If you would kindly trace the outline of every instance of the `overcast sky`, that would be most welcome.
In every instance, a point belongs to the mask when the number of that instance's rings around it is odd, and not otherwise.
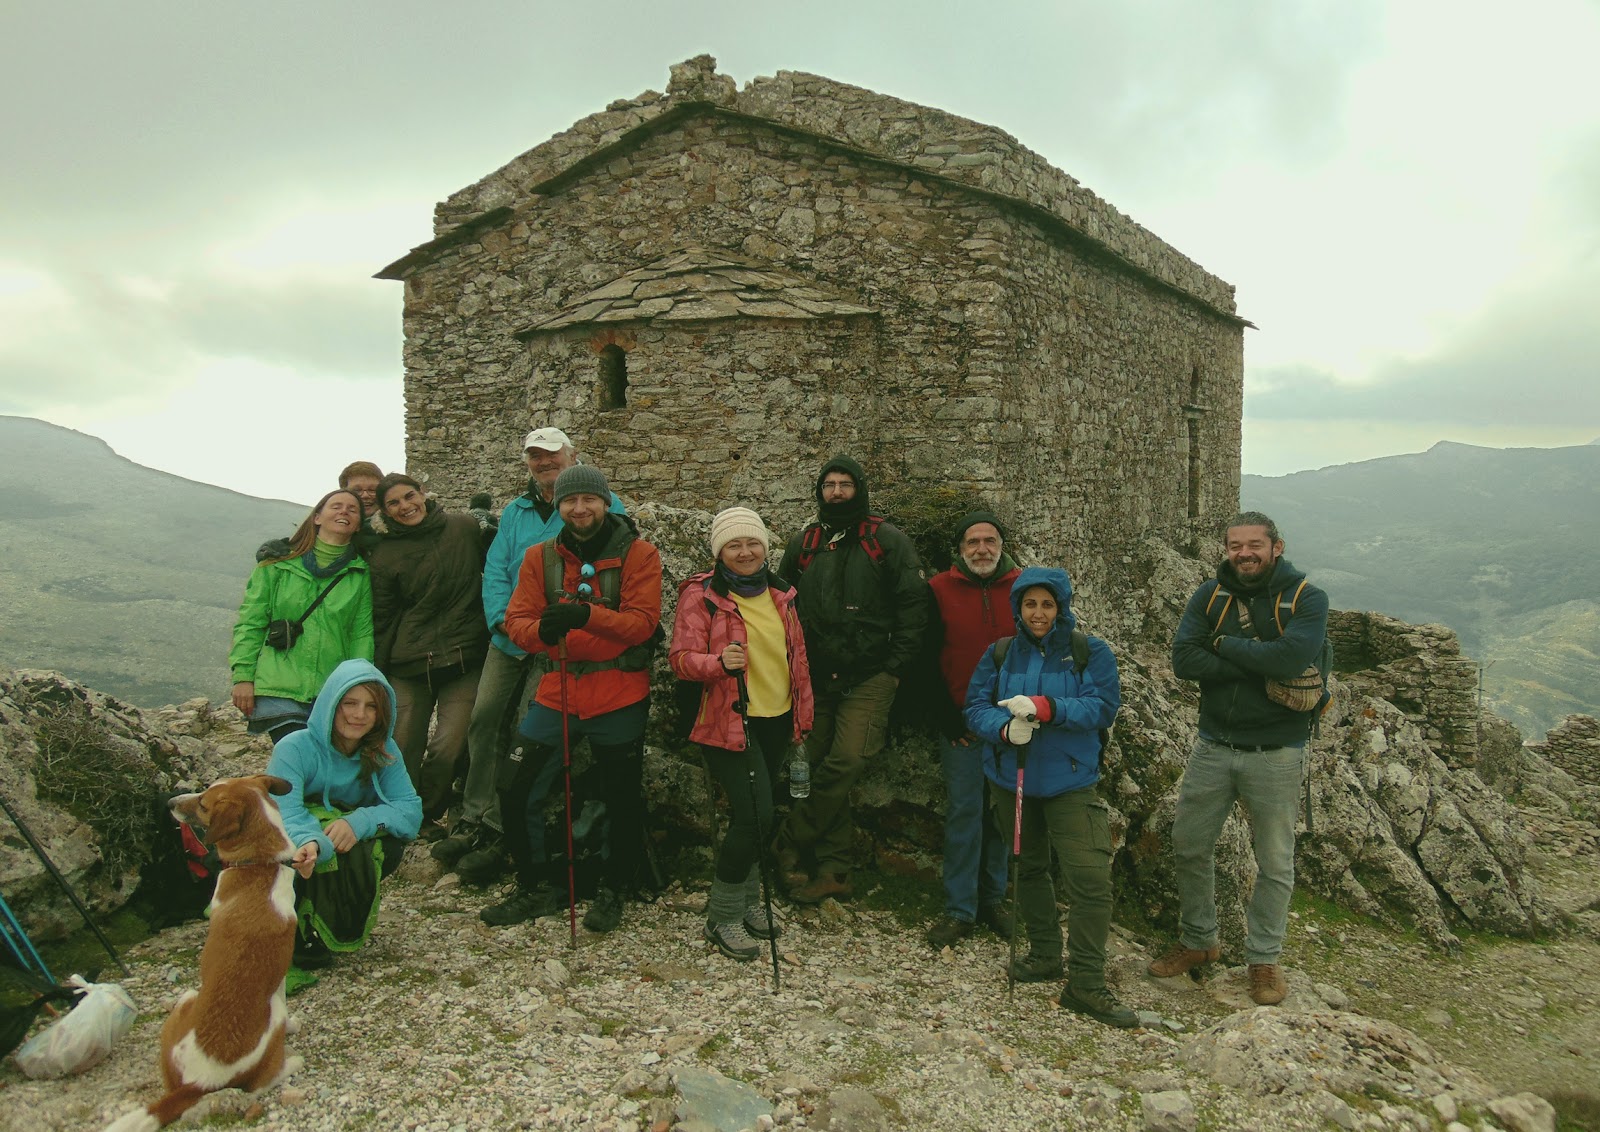
[[[313,501],[350,458],[403,466],[400,287],[370,275],[429,236],[433,204],[615,99],[666,86],[670,64],[706,51],[739,83],[784,69],[815,72],[999,126],[1237,288],[1239,311],[1261,328],[1246,333],[1245,472],[1270,474],[1423,449],[1442,439],[1499,446],[1584,444],[1600,434],[1600,6],[1589,0],[1292,3],[1288,0],[1006,3],[683,3],[291,2],[0,3],[0,413],[35,416],[101,436],[132,460],[254,494]]]

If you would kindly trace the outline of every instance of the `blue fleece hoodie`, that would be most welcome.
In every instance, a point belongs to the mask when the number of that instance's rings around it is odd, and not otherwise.
[[[1041,725],[1030,744],[1024,782],[1024,796],[1051,797],[1092,786],[1098,781],[1100,762],[1099,730],[1110,726],[1121,704],[1117,663],[1110,647],[1101,639],[1090,636],[1088,664],[1080,677],[1075,671],[1070,639],[1076,621],[1070,610],[1071,582],[1064,569],[1028,566],[1013,582],[1010,599],[1017,632],[1001,672],[996,669],[993,644],[982,656],[968,686],[965,713],[969,729],[986,743],[982,756],[984,774],[997,785],[1014,793],[1016,786],[1016,750],[1001,741],[1001,731],[1013,716],[997,702],[1018,694],[1051,698],[1052,720]],[[1052,591],[1061,611],[1042,641],[1035,641],[1021,619],[1020,604],[1028,588],[1042,585]]]
[[[358,840],[369,840],[381,831],[408,841],[417,837],[423,809],[392,735],[395,715],[395,695],[390,685],[371,661],[355,659],[342,662],[327,678],[313,705],[307,728],[283,739],[275,749],[265,772],[290,781],[291,793],[277,799],[289,838],[296,848],[314,839],[319,845],[319,863],[329,860],[336,852],[317,819],[306,809],[306,802],[348,811],[345,818]],[[338,705],[353,686],[369,682],[381,686],[387,698],[389,725],[385,748],[391,760],[366,781],[360,778],[360,755],[346,755],[333,745],[333,725]]]

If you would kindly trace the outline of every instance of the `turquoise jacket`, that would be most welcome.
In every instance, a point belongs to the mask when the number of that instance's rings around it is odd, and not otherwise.
[[[276,799],[290,840],[296,848],[314,839],[319,845],[319,862],[329,860],[335,852],[319,821],[307,810],[307,802],[346,811],[345,819],[358,839],[367,841],[382,832],[408,841],[416,838],[422,819],[422,806],[393,737],[395,698],[391,686],[369,660],[348,660],[337,666],[317,697],[306,729],[290,734],[276,745],[265,773],[285,778],[291,785],[290,793]],[[333,724],[338,705],[353,686],[370,682],[381,686],[387,699],[388,732],[384,746],[391,760],[369,779],[361,779],[359,755],[347,755],[333,746]]]
[[[558,512],[553,509],[548,519],[543,517],[526,494],[509,501],[502,512],[498,531],[489,549],[482,576],[482,600],[486,622],[491,631],[493,646],[509,656],[520,658],[528,654],[512,642],[503,629],[503,621],[517,582],[524,556],[528,549],[557,535],[563,530],[564,524]],[[620,496],[613,492],[609,512],[626,515],[626,509]]]
[[[373,659],[374,647],[371,590],[366,559],[356,554],[340,570],[345,575],[306,621],[304,633],[289,650],[279,651],[264,643],[270,621],[300,619],[333,578],[315,578],[300,558],[261,563],[253,570],[247,583],[228,658],[233,682],[254,682],[256,696],[274,696],[305,703],[313,700],[330,674],[343,661],[354,658]]]

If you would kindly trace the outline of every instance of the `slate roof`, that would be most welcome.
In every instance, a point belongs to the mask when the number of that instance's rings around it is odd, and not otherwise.
[[[803,320],[877,315],[877,310],[823,290],[804,277],[762,261],[727,252],[690,248],[669,254],[582,295],[558,311],[517,331],[519,340],[580,325],[625,322],[685,322],[744,317]]]

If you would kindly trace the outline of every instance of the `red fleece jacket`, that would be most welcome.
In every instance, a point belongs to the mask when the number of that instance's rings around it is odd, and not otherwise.
[[[998,573],[981,582],[970,578],[958,563],[929,581],[943,625],[943,641],[939,658],[940,669],[953,703],[959,706],[965,703],[970,680],[978,662],[990,644],[999,638],[1014,635],[1016,630],[1010,602],[1011,586],[1021,571],[1017,568]]]

